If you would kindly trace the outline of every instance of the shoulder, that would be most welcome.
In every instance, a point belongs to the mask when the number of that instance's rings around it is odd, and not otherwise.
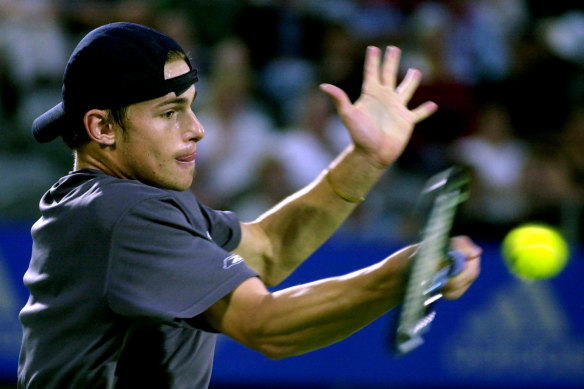
[[[194,227],[198,229],[207,229],[205,219],[201,211],[201,207],[197,199],[191,191],[178,192],[150,186],[134,180],[113,180],[101,184],[99,198],[96,204],[96,211],[105,215],[110,215],[107,219],[113,218],[120,220],[130,215],[144,219],[147,223],[164,224],[169,223],[173,225]]]
[[[119,179],[98,171],[85,169],[80,171],[73,172],[59,181],[47,194],[45,203],[48,207],[59,205],[58,209],[67,209],[69,215],[82,216],[104,224],[109,225],[122,218],[129,212],[133,210],[140,213],[140,209],[153,210],[160,208],[183,210],[185,206],[180,206],[178,200],[173,192],[147,185],[137,180]],[[155,204],[165,203],[168,207],[160,207]]]
[[[125,203],[133,203],[138,202],[144,199],[164,197],[169,197],[170,195],[168,191],[148,185],[136,180],[124,179],[120,179],[112,177],[105,177],[95,181],[96,186],[99,190],[101,196],[102,196],[107,200],[119,200],[116,202]]]
[[[209,233],[220,246],[230,247],[238,242],[240,235],[238,218],[230,212],[217,211],[202,205],[190,190],[179,192],[154,187],[135,180],[119,179],[94,170],[76,171],[60,180],[49,192],[44,201],[46,210],[57,204],[59,210],[67,210],[68,219],[91,221],[94,227],[117,231],[124,226],[169,226],[185,230],[194,231],[204,237]]]
[[[93,197],[92,201],[95,207],[100,211],[106,212],[108,211],[120,215],[126,210],[138,207],[145,202],[154,202],[168,200],[174,198],[169,191],[147,185],[135,180],[119,179],[110,177],[97,180],[86,193]]]

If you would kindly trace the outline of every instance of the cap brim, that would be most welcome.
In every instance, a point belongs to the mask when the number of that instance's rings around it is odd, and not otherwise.
[[[62,102],[61,102],[34,120],[32,127],[33,136],[38,142],[43,143],[49,142],[58,137],[66,124],[66,117]]]

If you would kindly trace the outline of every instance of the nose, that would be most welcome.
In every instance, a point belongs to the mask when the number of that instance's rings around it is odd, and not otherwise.
[[[188,119],[188,123],[187,125],[188,131],[186,131],[185,135],[189,141],[193,141],[197,142],[201,140],[205,135],[205,131],[202,125],[192,110],[193,109],[189,109]]]

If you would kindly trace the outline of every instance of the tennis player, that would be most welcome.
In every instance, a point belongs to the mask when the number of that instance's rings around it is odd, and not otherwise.
[[[431,101],[411,110],[407,106],[420,81],[420,72],[410,69],[401,84],[396,85],[400,51],[390,46],[383,55],[377,47],[367,48],[362,95],[353,105],[343,91],[332,85],[322,85],[322,90],[331,96],[354,142],[342,153],[309,186],[282,201],[253,222],[242,223],[230,212],[213,210],[198,201],[190,190],[195,170],[198,142],[204,138],[204,128],[190,108],[197,96],[197,73],[182,49],[172,38],[145,26],[117,22],[97,28],[83,38],[73,52],[65,69],[61,102],[33,122],[33,135],[41,143],[61,137],[74,151],[74,169],[52,186],[40,200],[41,218],[32,226],[33,248],[30,265],[23,280],[31,295],[20,314],[24,334],[18,370],[18,388],[206,388],[209,382],[217,333],[222,333],[271,358],[278,359],[307,352],[344,339],[401,302],[414,246],[406,247],[371,266],[343,276],[318,281],[271,293],[265,287],[281,282],[337,229],[384,172],[402,154],[415,124],[432,114],[437,108]],[[451,243],[466,256],[466,268],[446,285],[445,296],[458,299],[478,275],[481,250],[465,237],[457,237]],[[352,258],[331,258],[332,264]]]

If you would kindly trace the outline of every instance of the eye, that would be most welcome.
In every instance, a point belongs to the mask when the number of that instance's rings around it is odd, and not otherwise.
[[[169,111],[165,111],[161,116],[164,118],[169,119],[173,118],[176,113],[176,111],[174,110],[167,110]]]

